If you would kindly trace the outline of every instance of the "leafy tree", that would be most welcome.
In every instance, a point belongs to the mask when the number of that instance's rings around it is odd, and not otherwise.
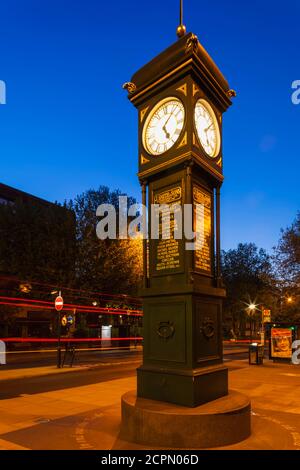
[[[96,233],[96,226],[99,220],[96,216],[97,207],[101,204],[112,204],[118,210],[120,191],[112,191],[102,186],[96,191],[91,190],[79,195],[76,199],[63,206],[56,204],[49,204],[34,200],[18,200],[11,204],[0,204],[0,274],[5,277],[2,282],[2,289],[7,295],[23,297],[30,293],[30,297],[51,300],[49,284],[62,289],[66,301],[73,302],[72,291],[64,291],[65,287],[81,288],[90,291],[136,295],[142,272],[142,242],[138,240],[98,240]],[[15,329],[18,307],[0,306],[0,331],[2,336]],[[82,335],[85,334],[86,326],[82,323],[79,328]],[[128,206],[136,202],[133,198],[128,198]],[[99,300],[105,304],[105,298]],[[56,334],[55,327],[52,334]],[[13,279],[8,281],[8,276]],[[22,287],[20,281],[24,281]]]
[[[296,320],[300,322],[300,211],[297,215],[291,226],[281,232],[281,237],[277,246],[274,250],[274,255],[273,259],[278,280],[278,286],[280,291],[279,302],[280,305],[277,320],[286,321]]]
[[[237,248],[222,252],[222,268],[223,278],[227,291],[227,297],[224,303],[224,317],[229,329],[233,329],[235,333],[244,335],[247,318],[247,308],[250,303],[271,308],[274,308],[273,299],[275,286],[273,277],[271,259],[264,249],[260,249],[253,243],[247,244],[239,244]],[[260,321],[261,312],[257,309],[254,319]]]
[[[91,290],[113,293],[137,294],[138,287],[142,273],[142,246],[140,240],[99,240],[96,233],[96,227],[99,220],[96,215],[97,207],[102,204],[110,204],[115,207],[117,216],[119,215],[119,197],[123,195],[119,190],[111,191],[105,186],[100,186],[98,190],[89,190],[76,197],[75,201],[70,201],[70,206],[74,211],[76,215],[77,237],[77,247],[76,274],[78,286]],[[128,197],[128,206],[137,203],[133,198]]]
[[[106,186],[101,186],[97,191],[89,190],[80,195],[76,199],[63,206],[38,202],[34,200],[18,200],[11,204],[0,204],[0,273],[27,282],[33,281],[65,287],[73,286],[81,287],[89,291],[136,294],[142,271],[142,253],[141,240],[110,240],[100,241],[96,234],[96,226],[99,221],[95,213],[100,204],[110,204],[114,206],[118,216],[118,211],[120,191],[110,191]],[[135,203],[135,199],[128,197],[128,206]],[[38,297],[38,291],[33,296]]]
[[[288,287],[300,286],[300,213],[299,211],[291,226],[281,232],[281,237],[277,246],[275,249],[275,264],[280,278],[285,281]]]

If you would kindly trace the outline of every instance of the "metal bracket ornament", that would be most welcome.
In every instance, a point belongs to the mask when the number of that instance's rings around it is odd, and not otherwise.
[[[215,336],[215,326],[214,321],[212,321],[212,320],[208,318],[203,320],[200,330],[206,339],[210,340],[211,339]]]
[[[228,89],[227,96],[231,98],[235,98],[237,95],[236,91],[232,89],[230,89],[229,91]]]
[[[143,156],[145,155],[141,154],[141,164],[143,165],[150,162],[150,160]]]
[[[201,91],[200,90],[198,86],[194,83],[193,84],[193,96],[195,96],[197,92]]]
[[[173,323],[171,322],[160,322],[158,325],[157,332],[158,336],[163,339],[165,340],[169,340],[170,339],[174,336],[175,332],[175,328]]]
[[[149,108],[149,106],[147,106],[147,107],[142,110],[141,109],[140,116],[140,121],[142,122],[144,119],[145,115],[147,112]]]
[[[215,163],[220,167],[222,167],[222,158],[221,158]]]
[[[134,83],[130,82],[126,82],[123,86],[122,88],[128,91],[129,94],[134,94],[137,89],[136,85]]]
[[[193,145],[199,148],[200,148],[199,143],[198,145],[198,141],[196,137],[195,133],[193,133]]]
[[[186,96],[187,96],[187,85],[185,82],[185,84],[176,89],[176,91],[180,91],[181,92]]]
[[[184,135],[184,136],[181,141],[177,147],[178,149],[183,147],[187,145],[187,131]]]
[[[188,53],[193,52],[191,53],[195,53],[197,52],[199,43],[198,38],[197,36],[193,34],[187,41],[186,46],[185,52]]]

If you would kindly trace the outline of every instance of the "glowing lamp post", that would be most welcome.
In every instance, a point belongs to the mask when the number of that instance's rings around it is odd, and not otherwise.
[[[249,303],[248,309],[247,307],[249,317],[250,319],[250,339],[252,343],[252,317],[256,310],[257,306],[255,304],[251,303],[250,305]]]

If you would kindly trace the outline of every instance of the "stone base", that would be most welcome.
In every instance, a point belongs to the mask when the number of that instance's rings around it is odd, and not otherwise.
[[[122,421],[120,438],[128,441],[149,446],[179,449],[198,449],[218,447],[230,445],[240,442],[248,438],[251,433],[251,404],[249,398],[235,391],[230,391],[227,396],[193,409],[162,402],[154,401],[142,398],[137,398],[136,391],[131,391],[122,396]]]
[[[197,370],[176,370],[156,369],[142,365],[137,371],[137,393],[138,397],[147,399],[176,404],[181,406],[192,407],[196,407],[223,397],[228,394],[228,368],[223,365],[218,365],[207,367],[203,367]]]

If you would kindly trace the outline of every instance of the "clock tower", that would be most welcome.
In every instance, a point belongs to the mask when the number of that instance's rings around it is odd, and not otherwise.
[[[171,217],[171,228],[169,238],[152,239],[144,240],[144,277],[142,293],[144,313],[144,350],[143,365],[137,370],[137,397],[194,408],[228,395],[228,371],[223,362],[222,321],[222,302],[226,294],[222,283],[220,263],[220,191],[223,181],[223,116],[232,103],[231,99],[235,94],[214,62],[193,33],[186,34],[181,21],[177,41],[134,74],[130,82],[125,84],[129,99],[138,111],[138,175],[142,188],[143,204],[148,207],[148,226],[153,223],[154,213],[151,207],[176,205],[181,207],[186,221],[190,209],[191,225],[199,237],[191,250],[191,240],[185,232],[180,240],[175,237],[175,216]],[[161,234],[162,222],[158,226]]]
[[[142,188],[143,207],[148,206],[144,219],[148,218],[149,240],[145,239],[143,252],[144,276],[142,292],[144,315],[144,341],[143,364],[137,371],[137,390],[122,395],[122,413],[121,438],[143,444],[171,448],[209,448],[229,445],[246,439],[251,434],[251,405],[249,399],[238,392],[228,390],[228,371],[223,362],[222,319],[222,302],[226,295],[221,276],[220,249],[220,191],[223,181],[223,115],[232,104],[231,100],[234,94],[223,75],[194,34],[186,34],[181,15],[177,41],[134,74],[130,82],[125,84],[130,101],[138,111],[138,175]],[[184,229],[180,235],[180,219],[182,215]],[[186,222],[193,228],[186,231]],[[153,224],[158,229],[152,233]],[[169,228],[165,232],[165,220]]]

